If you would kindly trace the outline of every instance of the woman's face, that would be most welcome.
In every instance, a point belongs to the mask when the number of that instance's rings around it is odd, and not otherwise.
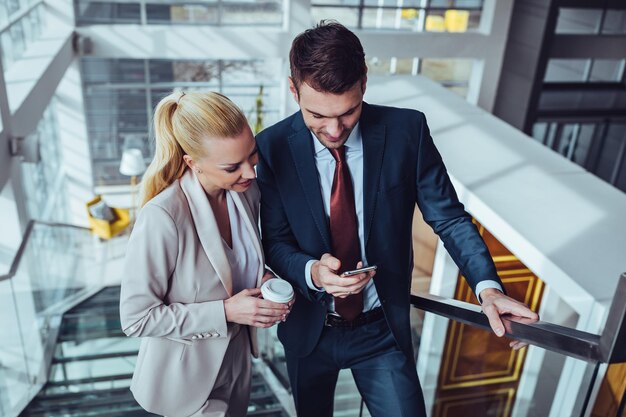
[[[256,176],[255,169],[258,159],[256,143],[249,126],[245,126],[244,130],[237,136],[230,138],[207,138],[204,142],[204,151],[206,156],[195,161],[187,155],[183,156],[187,165],[194,170],[206,193],[210,195],[218,193],[222,190],[230,190],[238,192],[244,192],[249,188]]]

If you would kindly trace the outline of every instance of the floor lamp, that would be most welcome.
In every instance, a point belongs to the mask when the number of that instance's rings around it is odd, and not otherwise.
[[[136,206],[135,197],[137,182],[137,177],[143,174],[146,169],[146,164],[143,156],[141,150],[134,148],[125,149],[122,155],[119,171],[122,175],[130,176],[131,180],[130,184],[131,188],[131,205],[130,209],[131,215],[131,224],[134,223]]]

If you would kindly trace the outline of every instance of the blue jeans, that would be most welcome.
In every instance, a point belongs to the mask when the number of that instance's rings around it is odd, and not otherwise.
[[[414,361],[406,357],[398,348],[384,318],[371,323],[352,329],[325,327],[317,346],[309,356],[300,358],[286,351],[287,365],[298,417],[332,417],[335,387],[340,369],[350,369],[352,373],[359,391],[373,417],[426,417],[424,401]]]

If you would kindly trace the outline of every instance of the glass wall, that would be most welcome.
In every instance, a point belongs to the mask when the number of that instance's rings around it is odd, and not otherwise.
[[[227,61],[223,60],[201,61],[145,60],[83,58],[81,63],[83,76],[85,105],[93,167],[95,186],[128,184],[128,177],[119,174],[119,163],[123,150],[127,148],[140,148],[148,163],[155,151],[149,135],[151,115],[158,101],[176,89],[218,91],[230,97],[244,112],[255,129],[273,124],[280,119],[280,105],[282,101],[281,76],[282,60]]]
[[[215,25],[219,26],[234,25],[276,26],[282,25],[283,15],[283,0],[254,0],[250,1],[234,0],[140,0],[136,1],[116,0],[111,1],[89,0],[75,0],[76,25],[108,24],[165,24],[188,25]]]
[[[414,31],[433,31],[464,32],[478,29],[483,6],[483,0],[313,0],[311,10],[313,22],[323,19],[334,19],[351,28]]]
[[[0,2],[0,41],[4,71],[7,71],[15,61],[21,58],[25,52],[29,44],[39,39],[45,26],[45,6],[42,0],[6,0]]]

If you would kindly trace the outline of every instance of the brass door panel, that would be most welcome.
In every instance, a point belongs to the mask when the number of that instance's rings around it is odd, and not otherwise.
[[[597,396],[594,408],[592,413],[592,417],[616,417],[620,402],[626,394],[626,363],[610,364],[608,368]]]
[[[491,415],[504,417],[509,416],[524,363],[526,349],[514,352],[508,345],[510,340],[506,338],[498,338],[492,333],[451,321],[448,329],[441,366],[436,397],[435,416],[440,417],[462,416],[466,417]],[[478,228],[490,251],[500,277],[503,282],[508,295],[529,305],[534,311],[538,310],[543,290],[543,282],[527,268],[491,234],[477,223]],[[463,277],[459,276],[454,298],[478,305],[477,299]]]
[[[471,415],[482,416],[502,416],[509,415],[513,404],[515,389],[496,389],[492,390],[482,389],[470,393],[453,396],[448,396],[444,402],[438,402],[435,408],[435,416],[448,417],[466,417]]]

